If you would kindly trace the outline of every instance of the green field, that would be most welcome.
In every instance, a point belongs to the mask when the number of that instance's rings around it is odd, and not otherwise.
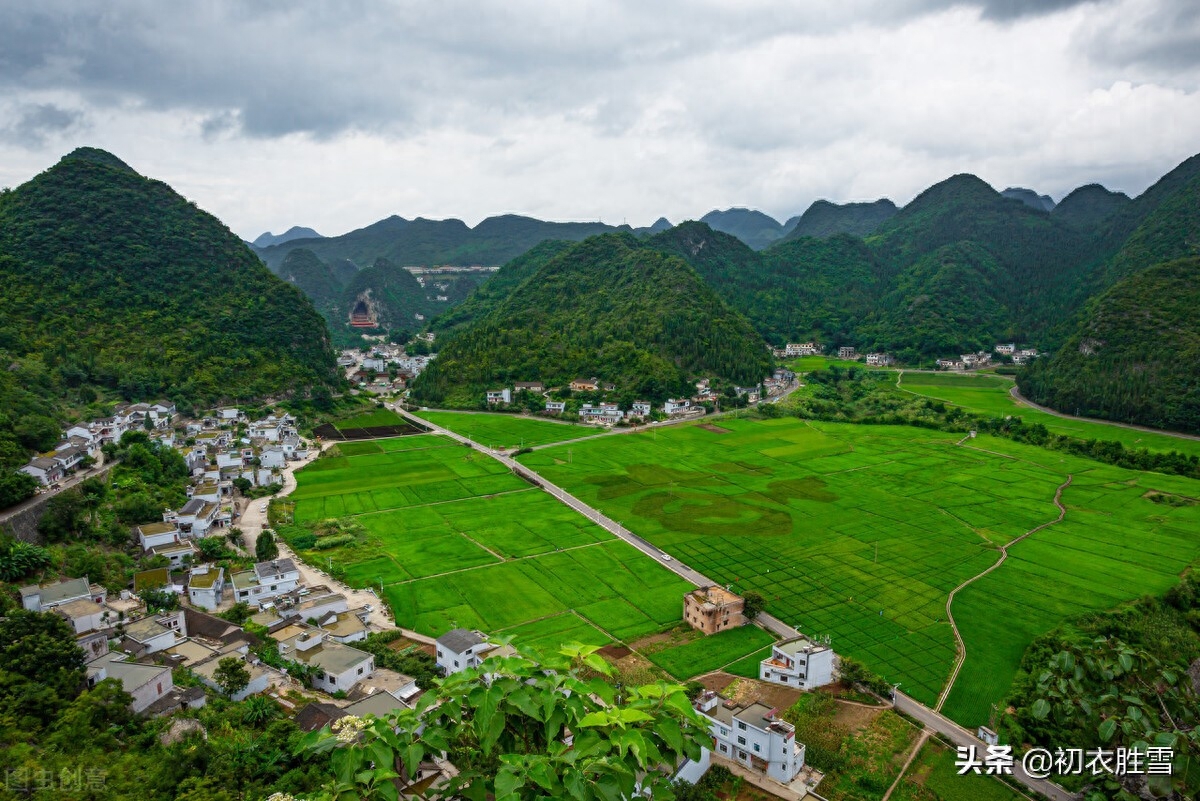
[[[855,360],[845,360],[834,357],[820,356],[804,356],[791,359],[785,362],[785,366],[792,371],[799,373],[828,369],[831,365],[845,368],[854,367],[873,370],[886,368],[867,367],[864,362]]]
[[[495,460],[438,435],[415,435],[398,438],[338,444],[339,457],[325,457],[298,472],[293,524],[280,530],[290,540],[335,518],[358,532],[353,542],[330,549],[300,551],[304,558],[320,565],[331,559],[353,586],[381,586],[399,625],[435,636],[459,625],[513,634],[538,646],[573,640],[602,644],[615,639],[633,639],[662,629],[680,620],[683,593],[691,587],[656,562],[511,473]]]
[[[569,463],[564,448],[547,448],[521,457],[523,462],[717,582],[763,593],[771,611],[809,635],[830,635],[836,651],[859,659],[921,701],[933,704],[947,679],[956,648],[944,611],[948,591],[997,561],[998,546],[1057,516],[1054,489],[1073,472],[1074,482],[1064,495],[1068,519],[1015,546],[1006,565],[960,593],[954,609],[969,655],[946,711],[967,725],[985,721],[991,703],[1003,697],[1028,641],[1070,616],[1167,588],[1186,565],[1200,557],[1200,506],[1161,506],[1142,497],[1152,488],[1200,498],[1200,482],[1116,468],[983,436],[970,447],[957,447],[955,435],[917,428],[808,423],[792,418],[760,421],[723,419],[717,432],[693,425],[574,443]]]
[[[1027,423],[1041,423],[1052,433],[1084,439],[1119,441],[1127,448],[1146,448],[1152,451],[1168,452],[1173,450],[1190,455],[1200,455],[1200,440],[1178,438],[1163,434],[1140,431],[1102,423],[1061,418],[1017,402],[1009,393],[1014,384],[1011,380],[979,375],[963,375],[951,373],[919,373],[905,372],[900,379],[900,387],[913,393],[941,400],[973,412],[998,417],[1011,415],[1020,417]]]
[[[388,409],[378,408],[335,423],[335,428],[341,431],[362,428],[405,425],[406,421],[394,412]]]
[[[595,427],[512,415],[498,414],[421,411],[416,416],[487,446],[505,449],[541,445],[603,433]]]
[[[698,638],[685,644],[650,653],[649,659],[680,680],[684,680],[719,669],[767,649],[774,640],[770,634],[755,626],[745,626]],[[758,675],[756,661],[754,677]]]
[[[935,740],[928,740],[891,796],[898,801],[1018,801],[1023,797],[995,777],[970,773],[959,775],[955,763],[956,755],[955,751]]]

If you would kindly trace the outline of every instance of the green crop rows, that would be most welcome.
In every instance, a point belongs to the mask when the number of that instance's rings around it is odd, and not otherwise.
[[[763,630],[754,626],[743,626],[694,640],[688,643],[649,654],[650,660],[678,679],[684,680],[742,661],[750,655],[764,652],[758,661],[765,657],[774,638]],[[755,662],[753,677],[758,677],[758,663]]]
[[[338,444],[339,457],[325,457],[297,473],[294,524],[282,530],[290,539],[335,518],[358,532],[351,545],[301,553],[318,564],[328,561],[343,568],[348,582],[356,586],[382,586],[400,625],[435,636],[457,626],[512,633],[537,645],[554,646],[557,637],[599,644],[653,633],[679,620],[686,583],[657,563],[519,478],[489,457],[436,435],[415,435],[392,439]]]
[[[375,409],[338,422],[334,426],[339,430],[348,430],[353,429],[404,425],[406,421],[394,412],[387,409]]]
[[[440,412],[420,412],[417,416],[486,446],[505,449],[540,445],[594,435],[603,432],[595,427],[503,414]]]
[[[954,609],[969,655],[946,710],[968,725],[985,721],[989,704],[1002,699],[1028,641],[1070,616],[1164,589],[1200,554],[1200,506],[1170,507],[1143,498],[1150,488],[1200,498],[1200,482],[1121,469],[986,437],[959,448],[953,435],[916,428],[805,423],[791,418],[757,421],[722,419],[716,431],[693,425],[574,443],[569,462],[564,448],[547,448],[522,457],[523,462],[717,582],[763,593],[771,611],[809,635],[829,635],[837,652],[860,659],[924,703],[934,703],[948,676],[956,650],[944,608],[949,591],[998,560],[998,546],[1057,516],[1054,489],[1073,472],[1074,484],[1063,496],[1070,510],[1066,520],[1015,546],[1006,565],[960,593]]]

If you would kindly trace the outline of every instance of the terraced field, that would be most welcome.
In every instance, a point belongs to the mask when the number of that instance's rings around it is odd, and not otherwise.
[[[297,473],[292,524],[280,530],[308,561],[336,564],[353,586],[381,586],[400,625],[435,636],[459,625],[514,634],[535,644],[579,640],[596,644],[636,638],[679,621],[683,594],[690,586],[649,558],[516,476],[491,458],[439,436],[429,434],[338,444],[338,456],[324,457]],[[320,536],[312,543],[313,532],[351,540],[325,549]]]
[[[569,462],[564,449],[550,447],[522,457],[522,461],[679,559],[737,590],[758,590],[768,599],[768,609],[811,636],[829,635],[837,651],[860,659],[924,703],[934,703],[951,669],[956,647],[944,611],[949,591],[997,561],[998,545],[1058,516],[1052,497],[1069,472],[1076,478],[1063,497],[1067,519],[1014,547],[1008,564],[959,594],[954,608],[969,655],[946,711],[968,725],[985,720],[990,704],[1004,696],[1027,642],[1067,617],[1167,588],[1186,565],[1200,557],[1200,506],[1163,506],[1144,497],[1151,488],[1200,498],[1200,482],[1124,470],[984,437],[967,447],[956,446],[954,436],[916,428],[807,423],[791,418],[761,421],[723,419],[715,426],[693,425],[574,443]]]

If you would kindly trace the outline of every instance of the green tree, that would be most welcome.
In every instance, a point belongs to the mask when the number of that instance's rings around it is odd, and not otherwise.
[[[256,541],[255,548],[255,556],[258,561],[269,561],[277,558],[279,554],[279,550],[274,537],[273,533],[269,530],[264,529],[259,535]]]
[[[683,687],[663,682],[637,687],[620,687],[610,682],[611,668],[591,646],[570,645],[549,656],[522,651],[516,656],[487,659],[480,667],[453,674],[423,696],[416,710],[404,710],[381,719],[346,718],[338,722],[336,735],[327,730],[309,735],[307,747],[320,752],[331,750],[334,778],[325,788],[324,799],[396,798],[393,777],[412,777],[419,764],[431,754],[446,752],[460,772],[444,786],[431,790],[439,796],[478,800],[572,798],[587,801],[635,797],[639,780],[643,794],[658,799],[674,798],[669,775],[680,758],[697,758],[710,739],[705,719],[694,711]],[[563,742],[567,730],[575,734],[571,746]]]
[[[51,562],[50,552],[44,548],[8,537],[0,541],[0,580],[12,582],[17,581],[35,572],[46,568]]]
[[[152,613],[175,610],[179,607],[179,597],[176,593],[160,589],[144,589],[138,595],[146,605],[148,610]]]
[[[760,593],[752,591],[744,593],[743,598],[744,602],[743,613],[747,621],[752,621],[762,612],[765,607],[765,599]]]
[[[250,674],[241,658],[230,656],[220,659],[214,673],[214,680],[228,696],[232,697],[246,688],[250,681]]]

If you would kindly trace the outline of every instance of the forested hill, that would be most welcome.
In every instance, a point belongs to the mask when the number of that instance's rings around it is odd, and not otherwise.
[[[1136,423],[1164,429],[1200,434],[1200,276],[1200,257],[1168,262],[1140,272],[1114,285],[1089,305],[1088,313],[1076,332],[1051,359],[1037,361],[1019,377],[1021,391],[1032,400],[1069,413]]]
[[[52,410],[63,399],[77,406],[112,394],[132,400],[166,397],[186,407],[228,399],[280,396],[336,386],[338,377],[325,326],[309,300],[299,290],[271,274],[247,247],[216,218],[200,210],[163,183],[143,177],[107,152],[83,147],[17,189],[0,194],[0,352],[14,385]]]
[[[884,222],[896,214],[897,208],[893,202],[887,199],[882,199],[869,203],[857,203],[837,204],[824,200],[815,201],[802,215],[787,224],[788,232],[784,241],[807,237],[825,238],[839,234],[849,234],[861,237],[869,236]]]
[[[417,265],[500,265],[516,257],[542,241],[550,239],[578,241],[590,236],[619,229],[599,222],[569,223],[547,222],[517,215],[503,215],[486,219],[473,228],[456,219],[435,221],[421,218],[410,220],[397,216],[390,217],[363,228],[335,237],[293,239],[284,243],[256,249],[260,256],[273,271],[277,271],[290,251],[301,247],[310,250],[322,261],[328,263],[345,259],[362,268],[374,265],[377,259],[383,258],[401,267]]]
[[[448,338],[434,361],[413,384],[413,395],[418,402],[457,406],[479,406],[486,390],[536,378],[555,385],[593,376],[615,384],[622,395],[658,401],[689,390],[689,381],[701,375],[739,384],[755,384],[770,371],[771,359],[766,344],[744,317],[729,307],[682,259],[645,246],[629,234],[608,234],[573,245],[545,261],[487,313]]]

